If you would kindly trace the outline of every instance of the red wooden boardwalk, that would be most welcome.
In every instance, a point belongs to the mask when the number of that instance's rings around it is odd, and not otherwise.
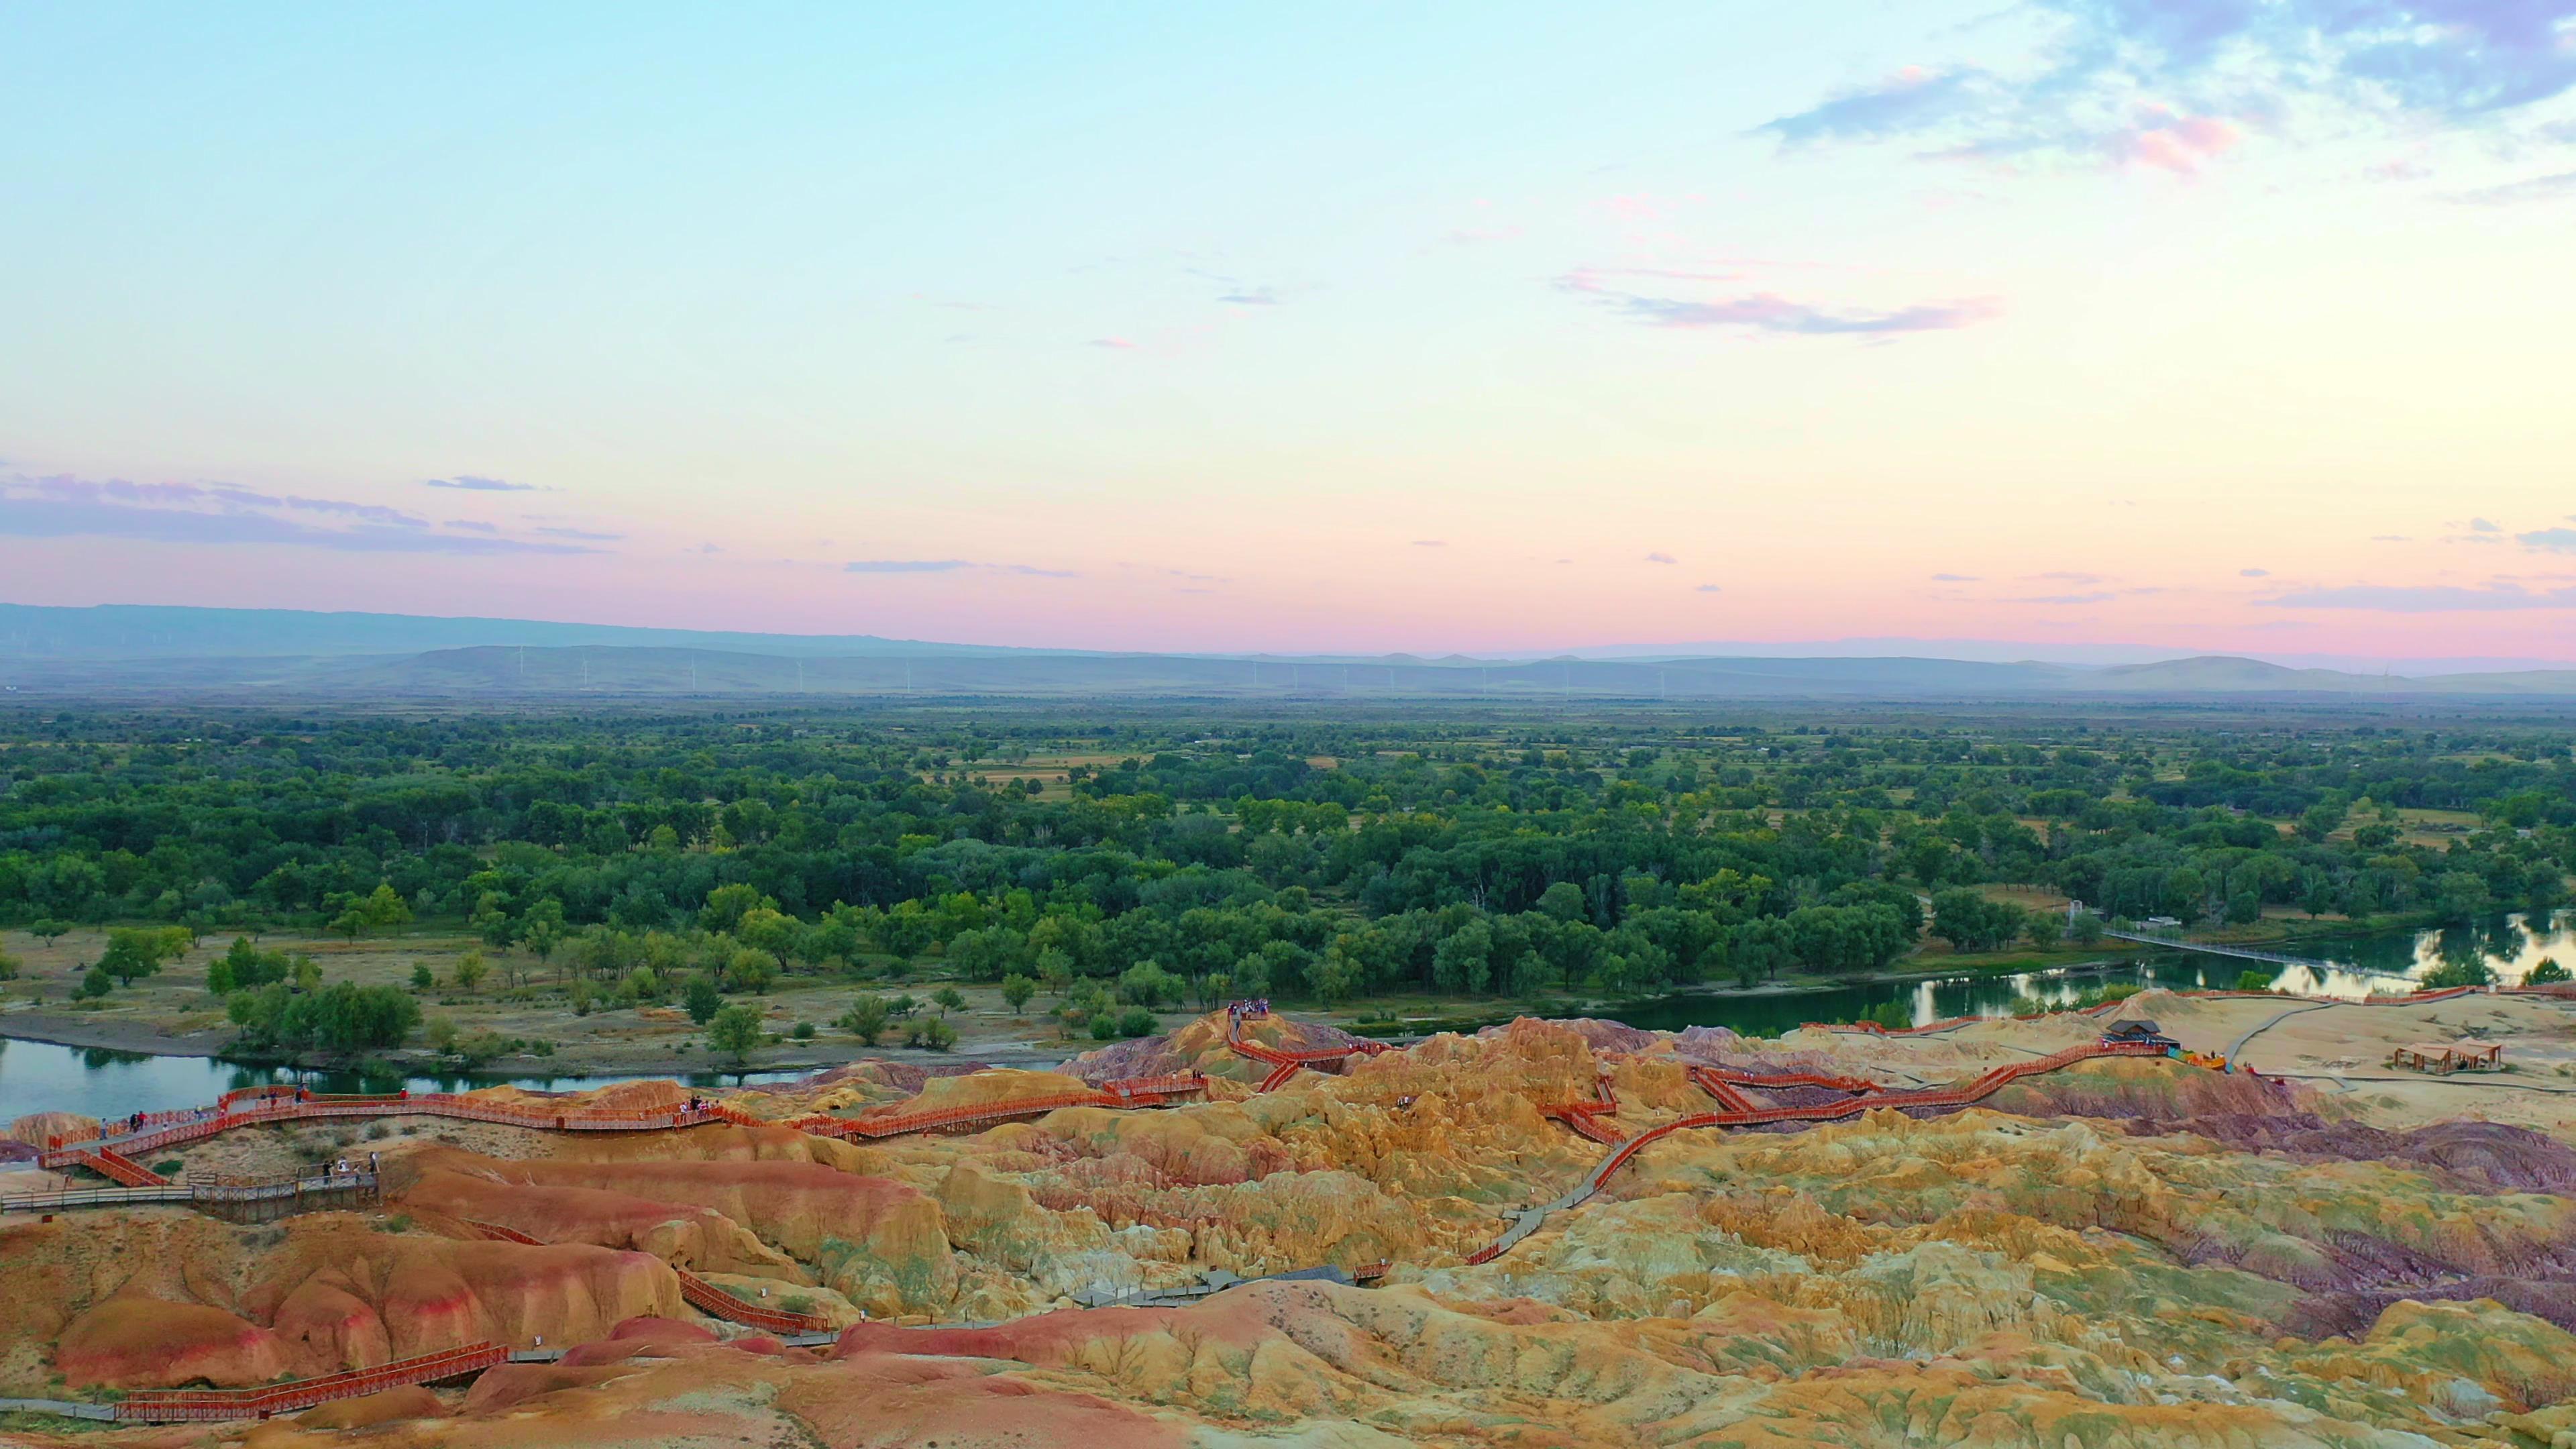
[[[133,1422],[182,1422],[250,1419],[309,1408],[324,1402],[378,1392],[387,1389],[478,1373],[506,1361],[507,1351],[498,1344],[484,1342],[408,1358],[373,1367],[255,1388],[216,1390],[135,1390],[116,1405],[119,1420]]]
[[[716,1317],[778,1333],[797,1334],[829,1331],[832,1326],[829,1320],[820,1316],[762,1307],[745,1300],[677,1265],[673,1265],[684,1301]],[[466,1225],[487,1238],[527,1245],[542,1245],[542,1241],[518,1229],[479,1220],[464,1220]]]

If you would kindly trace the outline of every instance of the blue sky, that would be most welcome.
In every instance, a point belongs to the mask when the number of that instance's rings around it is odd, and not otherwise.
[[[2294,652],[2568,656],[2576,589],[2571,223],[2576,221],[2576,0],[2062,0],[2060,4],[1538,7],[710,9],[661,7],[13,8],[0,17],[13,83],[0,94],[0,303],[0,545],[16,602],[246,603],[1157,648],[1484,648],[1905,634]]]

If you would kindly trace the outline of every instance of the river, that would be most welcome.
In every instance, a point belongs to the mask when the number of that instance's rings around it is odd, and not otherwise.
[[[2395,932],[2303,943],[2291,953],[2336,963],[2326,972],[2196,953],[2158,950],[2132,964],[2105,969],[1875,983],[1777,994],[1684,993],[1606,1008],[1599,1013],[1639,1027],[1668,1031],[1701,1024],[1772,1036],[1811,1020],[1849,1020],[1892,1001],[1905,1001],[1916,1023],[1963,1015],[1999,1015],[2024,996],[2057,1004],[2109,983],[2188,988],[2233,988],[2247,970],[2260,972],[2268,984],[2297,993],[2354,998],[2397,988],[2450,958],[2476,956],[2511,984],[2548,956],[2576,970],[2576,910],[2537,930],[2519,914],[2496,917],[2473,926]],[[299,1080],[320,1091],[450,1090],[506,1082],[537,1089],[567,1091],[672,1075],[648,1073],[471,1079],[453,1076],[386,1078],[238,1066],[200,1057],[157,1056],[0,1039],[0,1125],[21,1114],[57,1109],[97,1117],[201,1105],[233,1088],[275,1081]],[[710,1088],[795,1078],[793,1071],[686,1075],[686,1085]]]

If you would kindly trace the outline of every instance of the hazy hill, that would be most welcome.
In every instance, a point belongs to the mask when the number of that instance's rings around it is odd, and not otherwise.
[[[2554,670],[2413,677],[2296,669],[2240,657],[2206,656],[2095,668],[2028,661],[2009,663],[1918,657],[1664,657],[1509,659],[1410,655],[1287,657],[1053,651],[889,640],[872,636],[772,636],[485,619],[119,606],[77,610],[0,605],[0,687],[22,696],[394,699],[667,698],[930,695],[1491,697],[1502,698],[2015,700],[2054,696],[2261,697],[2473,695],[2576,698],[2576,671]]]
[[[1027,654],[1057,652],[886,639],[867,635],[831,636],[718,632],[469,617],[453,618],[371,613],[111,605],[76,608],[0,604],[0,657],[81,658],[386,655],[487,646],[568,647],[572,646],[691,647],[776,655]]]

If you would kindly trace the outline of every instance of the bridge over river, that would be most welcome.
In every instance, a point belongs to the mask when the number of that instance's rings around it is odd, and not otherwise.
[[[2407,973],[2267,951],[2238,945],[2193,941],[2179,938],[2106,928],[2105,936],[2134,943],[2305,968],[2317,973],[2339,972],[2386,977],[2395,980],[2408,980]]]

